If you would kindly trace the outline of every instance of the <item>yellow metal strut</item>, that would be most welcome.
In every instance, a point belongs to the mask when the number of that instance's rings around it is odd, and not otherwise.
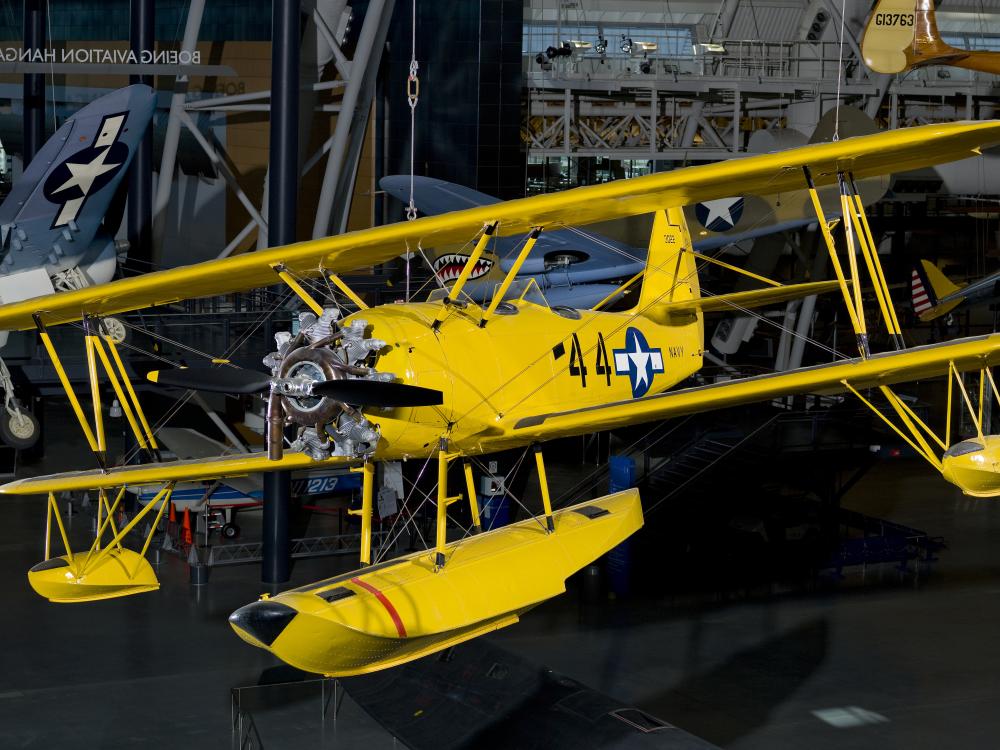
[[[372,526],[375,470],[373,461],[365,461],[362,467],[352,467],[350,471],[362,474],[362,507],[359,511],[351,510],[347,511],[351,515],[360,515],[362,520],[360,561],[362,565],[370,565],[371,559]]]
[[[478,262],[486,248],[498,225],[496,221],[485,225],[483,232],[469,257],[458,278],[455,282],[448,296],[444,299],[441,307],[432,323],[432,329],[437,331],[445,317],[453,300],[458,300],[472,270]]]

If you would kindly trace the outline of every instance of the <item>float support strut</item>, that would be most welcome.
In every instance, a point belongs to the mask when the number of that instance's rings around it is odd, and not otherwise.
[[[362,467],[352,467],[350,471],[362,473],[362,508],[358,511],[347,511],[352,515],[361,515],[361,542],[360,561],[363,566],[371,565],[372,520],[373,514],[374,480],[375,476],[374,463],[366,460]]]
[[[542,451],[542,447],[536,443],[533,447],[535,458],[546,524],[547,531],[551,533],[554,529],[553,512]]]

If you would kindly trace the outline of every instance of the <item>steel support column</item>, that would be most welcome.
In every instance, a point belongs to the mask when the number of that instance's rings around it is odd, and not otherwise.
[[[189,78],[184,74],[174,79],[169,115],[166,126],[154,206],[154,223],[153,240],[162,246],[166,225],[166,212],[169,204],[181,127],[180,115],[183,111]],[[188,10],[181,46],[182,51],[191,52],[195,48],[200,29],[205,4],[205,0],[191,0]]]
[[[331,233],[340,234],[346,231],[361,152],[363,147],[381,54],[384,49],[395,0],[371,0],[368,5],[354,54],[329,152],[316,214],[312,237],[319,238]]]
[[[129,258],[152,263],[152,185],[153,127],[149,126],[139,143],[130,168],[128,202],[128,222]],[[153,52],[155,45],[155,30],[154,23],[155,11],[154,0],[130,0],[130,49],[140,61],[142,52]],[[130,84],[140,83],[153,86],[154,80],[152,76],[131,75]]]
[[[288,510],[291,493],[291,475],[289,471],[266,472],[263,476],[263,492],[264,496],[261,581],[266,584],[279,584],[287,582],[290,576],[290,560],[289,515]]]
[[[45,99],[44,94],[45,87],[44,74],[31,73],[23,75],[23,134],[22,165],[26,168],[44,142]],[[46,0],[23,0],[23,49],[43,50],[46,42]]]
[[[298,186],[298,127],[300,36],[300,0],[272,0],[272,46],[268,210],[268,243],[272,248],[295,242]],[[290,555],[288,521],[290,498],[290,471],[265,473],[263,519],[262,582],[274,584],[287,582],[290,571]]]

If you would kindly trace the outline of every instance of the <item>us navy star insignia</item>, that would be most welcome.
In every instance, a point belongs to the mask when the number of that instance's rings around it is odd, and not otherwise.
[[[642,332],[637,328],[629,327],[626,332],[626,348],[613,350],[615,371],[616,375],[629,375],[633,398],[637,398],[646,394],[651,387],[654,375],[664,373],[662,349],[650,347]]]
[[[730,197],[702,202],[696,205],[695,213],[699,221],[706,229],[718,232],[732,230],[741,218],[743,209],[743,197]]]
[[[76,220],[89,196],[103,188],[127,162],[129,154],[127,145],[118,140],[128,115],[124,113],[106,116],[102,121],[94,138],[93,144],[78,151],[66,159],[53,170],[43,189],[46,199],[61,206],[53,223],[53,228],[67,225],[71,221]]]

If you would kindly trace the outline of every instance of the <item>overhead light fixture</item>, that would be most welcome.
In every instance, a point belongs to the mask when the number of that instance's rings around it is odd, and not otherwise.
[[[602,35],[598,37],[595,49],[597,53],[601,55],[605,55],[607,50],[608,44],[607,39]]]
[[[652,71],[652,63],[648,60],[643,60],[640,65],[640,71],[644,74],[650,74]]]
[[[696,54],[726,54],[726,49],[724,45],[716,43],[699,43],[692,45]]]
[[[640,51],[646,54],[654,52],[658,49],[657,43],[653,42],[640,41],[635,43],[635,45],[638,49]]]
[[[559,57],[570,56],[572,53],[572,48],[568,42],[561,45],[563,46],[557,47],[551,46],[547,48],[545,54],[550,60]]]
[[[593,45],[589,42],[581,40],[574,40],[566,40],[563,45],[565,47],[568,45],[573,52],[580,52],[592,49]]]
[[[631,55],[633,48],[633,41],[630,37],[626,37],[623,33],[621,39],[620,48],[621,52],[626,55]]]

